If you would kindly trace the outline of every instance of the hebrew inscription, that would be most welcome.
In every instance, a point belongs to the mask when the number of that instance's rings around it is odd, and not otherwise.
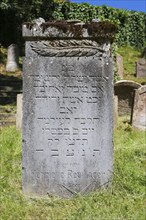
[[[78,193],[84,194],[103,185],[108,185],[112,174],[113,165],[112,154],[113,142],[112,137],[113,133],[112,126],[113,123],[112,118],[112,100],[113,96],[112,83],[113,76],[112,73],[112,59],[106,56],[106,59],[100,55],[103,51],[99,51],[95,42],[89,41],[70,41],[66,44],[61,41],[52,41],[48,44],[33,42],[31,44],[32,54],[37,53],[39,56],[35,54],[34,57],[26,57],[24,64],[24,97],[23,134],[23,188],[26,193],[44,195],[49,194],[70,197]],[[80,53],[69,57],[69,46],[73,47],[73,53],[79,51],[81,48],[87,52],[84,55]],[[90,54],[90,56],[86,56],[89,49],[96,53]],[[52,53],[59,53],[50,55],[50,48]],[[63,51],[59,48],[63,47]],[[65,51],[65,56],[62,55]]]

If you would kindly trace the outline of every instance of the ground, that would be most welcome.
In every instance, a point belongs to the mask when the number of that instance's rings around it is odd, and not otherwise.
[[[58,197],[32,198],[24,195],[22,191],[22,143],[21,131],[16,130],[15,126],[12,126],[0,129],[1,164],[1,175],[0,188],[1,194],[0,198],[1,202],[0,212],[1,220],[71,220],[145,220],[146,215],[145,208],[145,184],[146,186],[145,169],[146,164],[145,160],[146,156],[145,133],[141,131],[136,131],[129,125],[125,119],[119,117],[118,126],[115,130],[114,139],[114,175],[111,188],[100,190],[85,196],[78,195],[70,200],[57,198]],[[131,49],[127,49],[126,54],[124,48],[119,48],[119,53],[127,57],[124,62],[124,66],[125,78],[137,80],[134,74],[134,67],[135,61],[139,59],[141,52],[132,48],[131,55],[127,55],[129,50],[131,51]],[[11,77],[12,73],[5,73],[6,49],[2,48],[1,55],[0,73]],[[22,75],[21,70],[13,75],[21,79]],[[6,111],[13,106],[6,106]],[[140,79],[142,84],[145,79]],[[128,61],[129,56],[133,57]]]
[[[16,130],[14,126],[7,128],[3,128],[0,130],[1,150],[1,180],[0,184],[1,190],[1,205],[0,212],[1,220],[54,220],[145,220],[146,213],[145,210],[145,187],[146,183],[145,172],[146,161],[145,160],[146,157],[145,132],[133,130],[129,124],[124,122],[123,118],[118,122],[118,126],[115,132],[114,143],[115,147],[114,152],[114,175],[112,187],[108,189],[103,189],[85,196],[78,195],[70,200],[53,197],[48,196],[44,198],[32,198],[24,195],[22,191],[22,167],[21,160],[22,162],[21,131]]]

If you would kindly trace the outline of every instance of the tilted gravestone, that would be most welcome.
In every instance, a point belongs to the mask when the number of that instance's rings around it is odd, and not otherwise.
[[[23,85],[23,190],[26,194],[43,195],[57,195],[63,197],[71,197],[77,193],[84,194],[103,186],[110,186],[113,172],[113,61],[111,54],[110,42],[114,35],[111,24],[111,31],[109,32],[109,24],[103,23],[96,24],[68,23],[49,22],[41,25],[27,23],[23,25],[23,35],[26,41],[26,57],[24,62]],[[104,24],[104,31],[102,28]]]
[[[12,44],[8,47],[7,62],[6,67],[6,71],[14,72],[18,70],[19,68],[19,50],[17,45],[16,44]]]
[[[136,61],[136,74],[137,78],[146,78],[146,59],[145,58],[141,58],[137,63]]]
[[[132,126],[138,129],[142,130],[146,130],[146,86],[143,86],[139,88],[140,89],[135,90],[134,102],[132,116]]]

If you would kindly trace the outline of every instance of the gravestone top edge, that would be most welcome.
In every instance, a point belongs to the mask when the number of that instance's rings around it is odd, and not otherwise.
[[[66,21],[61,21],[37,22],[37,18],[36,21],[32,22],[27,22],[23,23],[22,28],[22,34],[23,36],[26,40],[40,38],[51,38],[49,39],[56,38],[61,38],[78,39],[87,38],[91,39],[95,39],[102,42],[112,42],[114,38],[117,31],[117,26],[107,21],[86,23],[73,21],[72,22]]]
[[[142,85],[134,81],[130,80],[119,80],[121,81],[117,81],[114,85],[114,87],[117,87],[122,85],[123,86],[130,86],[135,88],[136,89],[140,88],[141,86]]]

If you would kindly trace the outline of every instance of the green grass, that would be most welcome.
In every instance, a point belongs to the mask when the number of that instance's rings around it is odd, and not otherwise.
[[[133,47],[129,46],[123,46],[119,48],[118,47],[117,53],[118,53],[122,56],[123,56],[124,75],[124,79],[131,80],[135,81],[139,83],[146,83],[146,79],[144,78],[136,78],[136,63],[141,57],[143,51],[139,49],[139,50]]]
[[[0,105],[0,109],[3,113],[17,114],[16,113],[16,104],[14,101],[12,104]],[[1,109],[2,109],[3,110],[1,110]]]
[[[146,153],[144,144],[145,140],[144,132],[135,131],[126,123],[120,122],[118,127],[115,132],[115,164],[113,184],[110,189],[98,191],[85,196],[77,196],[69,200],[55,197],[37,198],[31,198],[24,196],[21,187],[21,153],[21,132],[16,130],[15,127],[5,128],[1,129],[0,133],[1,149],[1,205],[0,212],[1,220],[77,220],[145,220],[145,209],[144,201],[146,180],[144,176],[145,168],[145,157]]]
[[[140,59],[142,51],[140,50],[138,50],[133,47],[127,46],[122,46],[124,47],[120,47],[117,52],[122,56],[123,56],[124,71],[125,75],[126,76],[130,75],[134,75],[136,73],[135,62],[136,62]]]

